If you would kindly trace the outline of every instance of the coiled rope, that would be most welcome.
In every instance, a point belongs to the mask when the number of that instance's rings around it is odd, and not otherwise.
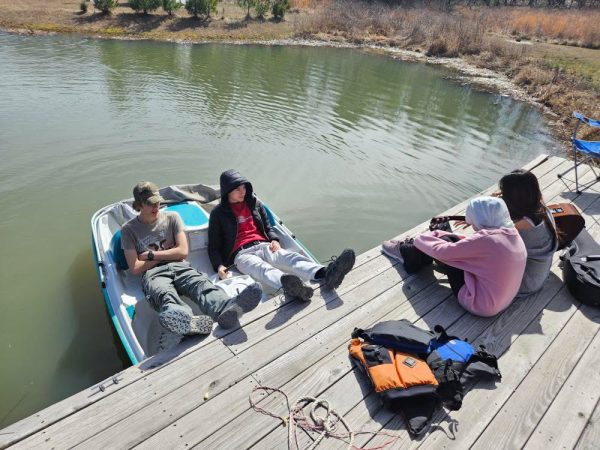
[[[320,434],[306,450],[314,450],[324,438],[332,438],[347,442],[349,450],[379,450],[395,442],[400,436],[381,431],[377,432],[353,432],[343,417],[332,408],[328,400],[307,396],[300,398],[291,407],[288,396],[281,389],[262,386],[256,386],[250,394],[249,399],[250,406],[256,411],[280,420],[283,426],[288,426],[288,450],[299,450],[300,446],[297,433],[299,428],[309,433],[315,432]],[[280,394],[285,398],[288,416],[279,416],[258,406],[253,397],[257,391],[264,391],[270,394]],[[361,434],[384,435],[393,438],[380,446],[367,448],[354,446],[355,437]],[[307,407],[311,407],[307,416],[304,411]],[[316,411],[320,409],[325,412],[321,415]],[[341,423],[344,430],[337,431]]]

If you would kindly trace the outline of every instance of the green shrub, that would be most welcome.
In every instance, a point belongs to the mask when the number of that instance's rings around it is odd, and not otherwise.
[[[82,0],[80,3],[80,11],[83,13],[87,13],[88,9],[88,4],[87,0]]]
[[[246,19],[250,19],[250,8],[256,5],[256,0],[237,0],[237,4],[242,8],[246,8],[247,10]]]
[[[118,7],[118,0],[94,0],[94,7],[99,10],[104,14],[110,14],[112,9],[114,9],[117,5]]]
[[[132,9],[137,12],[141,11],[145,14],[154,11],[160,7],[162,3],[162,0],[129,0],[129,4]]]
[[[290,8],[289,0],[274,0],[272,4],[271,11],[274,19],[279,20],[283,20],[285,14]]]
[[[186,4],[186,8],[187,12],[195,17],[201,16],[205,16],[206,18],[210,18],[210,12],[216,12],[216,7],[218,0],[187,0]]]
[[[255,4],[255,8],[256,14],[258,19],[264,19],[265,15],[269,10],[271,6],[271,0],[256,0]]]
[[[181,8],[182,4],[177,0],[162,0],[162,7],[164,11],[168,13],[169,17],[170,16],[174,13],[173,12]]]

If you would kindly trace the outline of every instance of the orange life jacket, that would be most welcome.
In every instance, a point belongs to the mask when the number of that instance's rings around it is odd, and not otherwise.
[[[420,434],[426,430],[436,409],[439,405],[439,397],[436,392],[438,386],[438,382],[426,362],[413,355],[364,341],[358,338],[353,338],[348,346],[350,354],[368,376],[375,390],[379,395],[385,405],[403,414],[407,421],[407,429],[414,434]]]

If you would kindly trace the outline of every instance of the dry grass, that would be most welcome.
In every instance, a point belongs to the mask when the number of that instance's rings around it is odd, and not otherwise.
[[[522,8],[503,8],[490,11],[488,17],[490,28],[505,33],[524,38],[548,39],[590,48],[600,48],[600,11],[592,9],[586,10],[553,10]]]
[[[438,56],[454,56],[478,53],[484,44],[486,25],[484,14],[467,17],[460,14],[451,14],[424,8],[405,9],[378,3],[365,3],[348,0],[337,0],[319,6],[314,14],[305,16],[297,22],[298,33],[304,35],[315,35],[321,33],[338,35],[355,42],[378,40],[382,37],[388,38],[390,43],[406,47],[414,47]]]
[[[217,5],[217,12],[209,22],[191,18],[185,9],[180,9],[173,17],[169,17],[160,9],[146,16],[135,13],[124,0],[108,17],[96,11],[91,4],[87,13],[81,13],[79,5],[81,0],[30,0],[18,2],[13,0],[0,0],[0,28],[15,30],[26,30],[32,32],[72,32],[96,36],[145,38],[149,39],[199,41],[223,39],[240,40],[254,40],[288,38],[293,35],[293,22],[298,13],[290,13],[282,23],[269,20],[245,20],[245,10],[239,7],[234,0],[224,0]]]

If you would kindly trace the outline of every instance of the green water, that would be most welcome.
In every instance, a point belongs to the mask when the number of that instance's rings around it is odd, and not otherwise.
[[[441,69],[343,49],[222,45],[178,45],[142,42],[97,41],[76,37],[28,37],[0,33],[0,232],[3,254],[0,260],[0,429],[127,367],[127,360],[113,334],[92,263],[90,217],[100,207],[130,195],[136,181],[150,179],[160,185],[202,182],[215,185],[222,170],[235,167],[251,179],[257,192],[316,255],[324,260],[349,245],[362,252],[494,183],[502,173],[521,165],[541,153],[554,153],[557,147],[537,110],[502,96],[483,93],[444,79],[449,73]]]

